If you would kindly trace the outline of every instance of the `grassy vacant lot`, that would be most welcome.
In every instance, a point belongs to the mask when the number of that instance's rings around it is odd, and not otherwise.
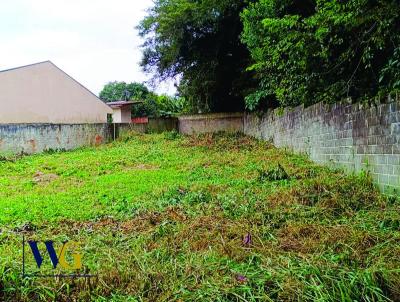
[[[339,170],[332,170],[313,164],[305,158],[243,136],[209,135],[197,137],[181,137],[173,133],[158,135],[132,135],[109,145],[70,152],[30,156],[15,160],[2,158],[0,169],[0,300],[11,301],[257,301],[383,301],[400,299],[400,204],[397,199],[384,197],[375,190],[366,174],[347,176]],[[98,277],[87,280],[21,278],[22,234],[30,238],[79,241],[83,248],[85,273],[96,273]]]

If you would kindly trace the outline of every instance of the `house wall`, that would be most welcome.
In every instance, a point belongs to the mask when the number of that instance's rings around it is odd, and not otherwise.
[[[374,103],[370,105],[342,103],[328,105],[320,103],[306,108],[301,106],[282,112],[278,110],[271,111],[261,116],[253,114],[247,114],[244,119],[244,133],[259,138],[272,141],[277,147],[286,147],[296,152],[303,152],[308,154],[312,160],[321,163],[327,163],[344,168],[349,171],[359,172],[363,170],[370,172],[376,184],[378,184],[381,190],[390,193],[400,190],[400,99],[382,103]]]
[[[126,107],[117,108],[113,108],[113,112],[112,116],[113,120],[113,123],[130,123],[132,122],[131,115],[131,108],[130,106],[126,106]]]
[[[7,124],[9,125],[0,124],[0,153],[22,153],[29,154],[42,152],[48,150],[69,150],[85,146],[98,145],[111,141],[112,135],[110,124]]]
[[[115,123],[122,123],[122,119],[121,108],[113,108],[112,118],[112,122]]]
[[[41,123],[68,124],[107,123],[107,113],[112,113],[111,108],[106,105],[93,94],[49,61],[24,67],[0,72],[0,124]]]
[[[127,107],[122,107],[121,112],[121,123],[129,123],[133,122],[130,120],[132,119],[131,114],[131,106],[125,106]]]

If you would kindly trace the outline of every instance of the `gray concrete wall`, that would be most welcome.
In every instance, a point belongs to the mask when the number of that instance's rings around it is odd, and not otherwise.
[[[115,123],[111,125],[112,129],[113,137],[117,138],[123,136],[131,131],[133,131],[141,133],[146,133],[147,128],[147,124],[142,124],[124,123]]]
[[[112,137],[111,129],[109,124],[0,124],[0,153],[24,153],[29,154],[42,152],[48,150],[69,150],[90,145],[97,145],[111,141]]]
[[[293,151],[306,153],[315,161],[321,163],[330,163],[343,167],[349,171],[354,171],[358,172],[362,170],[370,171],[374,180],[383,191],[390,193],[400,189],[400,101],[390,100],[386,103],[376,103],[372,105],[341,103],[330,105],[320,103],[307,108],[299,107],[281,112],[277,110],[268,112],[262,116],[251,114],[246,115],[244,119],[244,133],[265,140],[270,140],[278,147],[287,147]]]
[[[147,132],[152,133],[161,133],[167,131],[174,131],[172,130],[178,131],[178,118],[174,118],[172,117],[170,118],[149,118],[149,121],[147,125]]]
[[[172,130],[178,131],[178,118],[149,118],[148,123],[144,124],[123,123],[115,124],[115,137],[123,136],[125,132],[126,133],[130,131],[134,131],[142,133],[161,133],[167,131],[174,131]],[[113,131],[114,133],[114,128]]]
[[[97,124],[0,124],[0,153],[21,153],[28,154],[39,153],[48,150],[69,150],[85,146],[98,145],[112,141],[113,137],[117,138],[128,131],[135,131],[143,133],[168,131],[177,130],[177,124],[178,122],[176,118],[149,119],[149,124],[109,124],[105,123]]]
[[[203,133],[224,131],[227,132],[243,132],[243,113],[219,113],[215,114],[210,114],[194,115],[182,116],[178,117],[179,121],[179,132],[183,134],[198,134]]]

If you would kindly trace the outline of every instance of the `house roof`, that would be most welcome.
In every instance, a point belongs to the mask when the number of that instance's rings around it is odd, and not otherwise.
[[[49,60],[45,61],[44,61],[30,64],[16,67],[11,68],[3,70],[0,70],[0,72],[6,72],[22,68],[30,67],[36,65],[47,63],[50,63],[54,65],[54,63],[53,63]]]
[[[63,73],[79,85],[101,101],[98,96],[86,87],[79,82],[56,65],[51,61],[49,60],[45,60],[47,61],[43,61],[26,65],[16,67],[3,70],[0,70],[0,73],[3,73],[20,69],[27,68],[37,65],[46,64],[50,64],[52,65]]]
[[[127,106],[129,106],[135,104],[142,103],[142,101],[117,101],[113,102],[107,102],[106,104],[112,108],[121,108]]]

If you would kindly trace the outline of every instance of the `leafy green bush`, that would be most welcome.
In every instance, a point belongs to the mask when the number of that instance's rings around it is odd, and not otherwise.
[[[278,165],[274,167],[264,171],[265,170],[258,170],[259,176],[258,174],[258,179],[260,182],[267,181],[273,181],[286,180],[290,178],[288,174],[282,166],[278,163]]]

